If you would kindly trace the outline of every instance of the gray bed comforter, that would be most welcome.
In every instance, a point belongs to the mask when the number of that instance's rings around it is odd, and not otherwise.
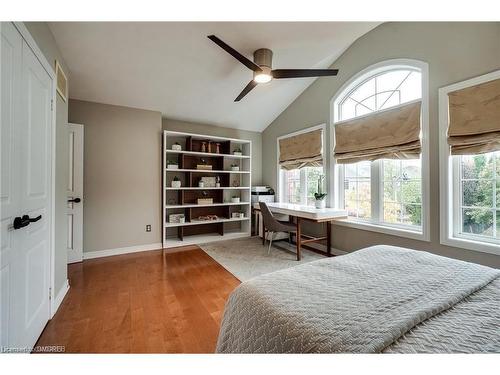
[[[217,345],[217,353],[365,353],[474,352],[500,352],[500,270],[438,256],[424,252],[388,246],[374,246],[344,256],[317,261],[261,276],[241,284],[231,295],[226,305]]]

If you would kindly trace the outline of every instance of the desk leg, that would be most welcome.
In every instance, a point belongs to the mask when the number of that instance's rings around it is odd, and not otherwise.
[[[327,256],[331,257],[331,222],[326,222],[326,228],[327,246]]]
[[[300,217],[296,217],[296,227],[297,231],[296,238],[297,258],[297,262],[301,260],[301,221]]]

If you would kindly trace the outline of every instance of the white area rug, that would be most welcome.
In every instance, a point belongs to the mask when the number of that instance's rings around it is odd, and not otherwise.
[[[242,282],[261,275],[307,263],[313,261],[326,258],[319,254],[303,249],[301,262],[296,260],[296,249],[294,245],[290,246],[286,241],[279,241],[274,243],[268,256],[268,243],[263,247],[261,238],[253,237],[247,238],[214,242],[199,245],[205,252],[232,274]]]

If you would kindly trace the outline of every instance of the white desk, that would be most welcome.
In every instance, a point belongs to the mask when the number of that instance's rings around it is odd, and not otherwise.
[[[330,223],[335,220],[343,219],[347,218],[347,211],[338,209],[330,208],[317,209],[313,207],[286,203],[266,203],[271,212],[289,215],[291,223],[295,217],[296,231],[297,260],[300,260],[301,256],[301,246],[304,244],[326,240],[327,250],[327,255],[331,256],[331,232]],[[305,220],[320,223],[326,223],[326,236],[322,237],[314,237],[303,235],[301,232],[301,221]],[[266,232],[264,228],[263,240],[265,243],[266,236]]]

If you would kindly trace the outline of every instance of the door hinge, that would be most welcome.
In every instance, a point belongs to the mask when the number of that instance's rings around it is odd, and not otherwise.
[[[53,99],[51,99],[51,111],[53,111]]]
[[[52,289],[53,288],[49,287],[49,300],[53,299],[52,298]]]

